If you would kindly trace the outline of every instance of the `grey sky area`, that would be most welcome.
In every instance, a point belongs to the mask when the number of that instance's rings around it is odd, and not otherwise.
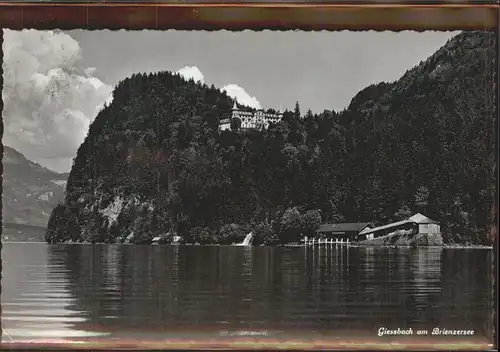
[[[246,32],[118,31],[92,31],[76,30],[67,32],[33,31],[14,32],[6,30],[4,44],[4,89],[2,93],[5,104],[3,142],[25,154],[29,158],[55,171],[68,172],[78,147],[85,137],[89,125],[104,102],[109,101],[113,85],[135,72],[174,71],[224,90],[243,104],[266,108],[292,108],[298,99],[304,112],[308,107],[317,113],[326,109],[342,110],[358,91],[373,83],[396,80],[406,71],[431,55],[457,32],[297,32]]]

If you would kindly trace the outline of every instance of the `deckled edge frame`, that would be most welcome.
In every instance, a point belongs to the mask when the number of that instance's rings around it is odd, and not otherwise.
[[[165,30],[169,29],[190,30],[277,30],[390,30],[394,31],[409,30],[488,30],[495,31],[497,35],[496,52],[498,59],[499,35],[499,5],[447,4],[436,5],[352,4],[322,4],[318,5],[312,4],[275,3],[269,4],[223,4],[205,3],[201,4],[117,3],[96,3],[82,4],[60,3],[0,3],[0,28],[17,29],[86,29],[90,30],[105,29],[117,30],[121,29],[136,30],[148,29]],[[491,217],[491,235],[494,239],[494,256],[492,271],[494,306],[493,313],[493,342],[497,339],[498,316],[497,312],[498,270],[498,164],[493,169],[497,181],[496,194],[497,203],[492,204]],[[276,345],[278,346],[263,345],[262,348],[299,349],[321,347],[305,343],[293,346]],[[499,89],[496,83],[495,120],[493,128],[498,132],[498,117]],[[194,346],[188,341],[170,346],[174,348],[200,348],[200,345]],[[352,345],[353,349],[370,348],[377,348],[377,346],[368,346],[361,343]],[[3,31],[0,31],[0,56],[3,63]],[[3,65],[0,65],[0,91],[3,87]],[[435,349],[440,347],[431,344],[417,347]],[[498,133],[496,137],[496,161],[498,161]],[[227,348],[246,348],[241,343]],[[114,346],[92,346],[86,345],[81,348],[98,347],[105,347],[109,348]],[[3,181],[3,163],[0,163],[0,173]],[[496,82],[498,82],[498,71],[499,63],[497,58]],[[3,137],[3,122],[0,126],[0,132]],[[3,101],[0,100],[0,110],[3,111]],[[138,344],[128,347],[146,347]],[[0,258],[0,275],[3,268]],[[2,240],[0,235],[0,252],[2,248]],[[64,347],[59,344],[52,347]],[[3,159],[3,144],[1,148]],[[442,346],[448,349],[452,346]],[[257,348],[253,345],[246,347]],[[397,347],[404,348],[404,344]],[[148,346],[153,348],[162,346]]]

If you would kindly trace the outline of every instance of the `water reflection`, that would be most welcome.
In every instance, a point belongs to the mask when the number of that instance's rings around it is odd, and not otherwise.
[[[488,330],[492,297],[489,273],[491,251],[453,251],[425,249],[357,248],[336,247],[280,248],[219,246],[209,247],[185,246],[165,247],[161,246],[87,245],[48,246],[40,244],[5,244],[4,259],[2,314],[4,328],[17,339],[54,336],[54,330],[62,337],[88,336],[93,331],[107,333],[114,337],[126,336],[135,331],[174,333],[184,329],[199,331],[205,327],[229,328],[261,328],[283,330],[335,331],[344,330],[361,331],[371,335],[377,327],[472,328],[485,335]]]
[[[372,247],[367,247],[364,252],[364,256],[365,258],[362,263],[365,270],[368,274],[373,274],[373,269],[375,260],[374,259],[375,249]]]
[[[463,326],[476,314],[477,310],[487,311],[491,312],[493,309],[492,278],[491,269],[491,263],[493,259],[493,251],[456,250],[452,249],[443,250],[442,261],[442,275],[440,309],[439,322],[440,326],[449,326],[456,328]],[[491,323],[492,325],[491,317],[489,316],[473,327],[478,334],[492,337]],[[491,292],[486,298],[485,291]],[[464,306],[462,302],[470,302]]]
[[[434,248],[424,250],[414,249],[410,252],[410,270],[412,274],[412,292],[415,299],[415,304],[419,307],[428,306],[431,293],[441,293],[441,257],[443,249],[441,248]]]
[[[41,244],[24,244],[18,245],[4,244],[3,256],[2,291],[2,320],[4,333],[1,341],[19,341],[55,337],[59,339],[95,336],[103,335],[102,333],[78,329],[78,323],[88,321],[87,311],[74,308],[78,300],[70,290],[70,271],[66,266],[66,259],[64,255],[56,257],[50,255],[51,248]]]
[[[253,265],[252,256],[253,258],[253,252],[254,252],[252,247],[243,247],[244,256],[243,269],[243,275],[247,276],[251,276],[252,275]]]

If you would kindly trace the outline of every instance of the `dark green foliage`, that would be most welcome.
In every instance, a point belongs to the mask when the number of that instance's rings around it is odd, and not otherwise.
[[[262,222],[258,224],[253,228],[254,234],[254,238],[252,244],[257,245],[276,245],[280,243],[280,239],[277,233],[273,229],[272,224],[266,222]]]
[[[206,227],[202,227],[198,226],[191,229],[190,232],[191,241],[202,245],[214,244],[218,243],[218,239],[215,233],[213,233],[210,229]]]
[[[319,210],[311,210],[302,215],[303,230],[303,234],[310,237],[310,236],[314,235],[316,230],[318,229],[322,222],[322,219],[321,214]]]
[[[219,233],[218,243],[223,244],[228,244],[241,243],[249,232],[249,228],[235,224],[230,224],[222,226]]]
[[[311,236],[315,234],[315,232],[322,222],[321,211],[317,209],[306,211],[301,210],[299,207],[288,208],[284,211],[278,223],[277,230],[281,243],[297,242],[305,236]]]
[[[279,232],[280,238],[282,242],[298,242],[302,235],[303,225],[303,218],[298,208],[294,207],[286,210],[281,218]]]
[[[82,242],[82,230],[78,222],[79,215],[83,218],[85,214],[79,214],[77,206],[73,208],[63,204],[59,204],[53,210],[49,219],[46,235],[46,241],[49,243],[58,243],[63,241]]]
[[[399,210],[394,214],[393,219],[397,221],[405,220],[412,216],[415,213],[405,204],[403,204]]]
[[[294,111],[294,115],[296,118],[300,118],[301,117],[300,106],[298,101],[297,100]]]
[[[369,86],[355,96],[347,110],[339,112],[328,110],[316,115],[309,111],[302,118],[298,102],[294,112],[284,111],[283,121],[264,131],[236,132],[237,120],[232,131],[217,132],[218,120],[229,116],[233,101],[224,93],[167,72],[147,75],[138,74],[121,82],[115,89],[113,103],[102,110],[90,128],[89,135],[80,147],[69,178],[65,203],[53,210],[47,233],[47,242],[60,242],[72,239],[103,242],[113,241],[133,233],[131,242],[146,243],[154,236],[173,230],[189,242],[230,244],[240,242],[249,231],[255,231],[255,243],[272,244],[299,240],[302,236],[312,234],[321,222],[368,222],[383,223],[404,218],[418,211],[440,222],[445,235],[451,238],[458,235],[471,241],[485,243],[493,222],[491,218],[495,185],[494,120],[496,113],[494,101],[495,37],[492,33],[470,32],[458,35],[427,60],[409,71],[399,81]],[[117,219],[111,225],[103,213],[104,209],[116,203],[118,197],[123,199]]]

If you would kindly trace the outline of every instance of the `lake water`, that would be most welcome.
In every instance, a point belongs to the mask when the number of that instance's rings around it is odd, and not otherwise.
[[[3,243],[2,306],[2,338],[4,342],[40,339],[92,339],[172,337],[206,336],[219,339],[237,330],[250,330],[263,338],[272,336],[340,338],[353,335],[377,338],[378,328],[447,329],[474,330],[473,340],[491,340],[493,300],[491,271],[493,250],[436,249],[342,248],[265,247],[203,246],[61,245],[48,245],[41,243]],[[447,336],[448,340],[466,337]],[[438,340],[443,336],[426,336]]]

